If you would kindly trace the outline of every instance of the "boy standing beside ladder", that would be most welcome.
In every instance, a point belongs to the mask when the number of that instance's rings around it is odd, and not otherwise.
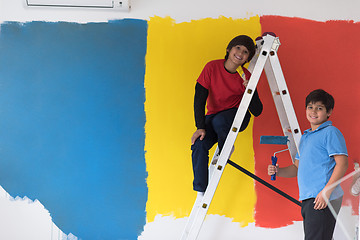
[[[306,98],[306,117],[310,124],[311,128],[305,131],[300,140],[299,151],[295,159],[294,164],[287,167],[281,168],[271,165],[268,166],[268,174],[271,175],[275,174],[280,177],[298,177],[299,197],[302,202],[301,211],[303,222],[305,236],[305,240],[331,240],[333,235],[336,222],[335,218],[328,207],[327,203],[322,194],[324,188],[331,185],[343,177],[347,170],[348,166],[348,154],[344,138],[342,134],[336,127],[332,126],[332,122],[327,120],[333,112],[334,104],[334,100],[332,96],[323,90],[319,89],[311,92]],[[327,200],[329,199],[337,214],[340,209],[344,192],[338,184],[337,186],[325,192]]]

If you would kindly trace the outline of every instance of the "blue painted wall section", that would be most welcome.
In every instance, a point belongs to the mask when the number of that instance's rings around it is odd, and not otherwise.
[[[38,199],[49,211],[56,225],[66,233],[72,233],[82,239],[136,239],[143,229],[146,219],[145,207],[147,199],[146,170],[144,154],[144,135],[145,116],[144,109],[145,93],[144,86],[147,22],[142,20],[127,19],[105,23],[92,23],[86,24],[33,22],[22,24],[10,22],[1,25],[0,43],[0,184],[13,196],[27,196],[31,199]]]

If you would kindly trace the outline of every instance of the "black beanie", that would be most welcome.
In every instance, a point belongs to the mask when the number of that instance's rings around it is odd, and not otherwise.
[[[249,55],[248,62],[250,62],[250,61],[255,54],[255,46],[253,40],[249,36],[245,35],[239,35],[231,40],[228,45],[227,48],[227,53],[225,58],[229,57],[228,56],[228,53],[234,46],[241,45],[245,46],[249,51]]]

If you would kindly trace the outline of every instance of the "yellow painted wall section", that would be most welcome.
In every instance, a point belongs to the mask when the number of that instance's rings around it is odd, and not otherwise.
[[[193,176],[191,158],[190,139],[195,129],[193,107],[194,87],[198,76],[206,63],[211,60],[224,58],[227,45],[232,38],[238,35],[245,34],[250,36],[254,39],[261,34],[260,20],[258,16],[247,19],[236,19],[221,17],[217,19],[205,19],[181,23],[177,23],[171,18],[152,17],[148,23],[148,42],[146,58],[145,88],[146,94],[145,108],[146,116],[145,135],[145,156],[148,174],[148,199],[146,209],[148,222],[154,221],[155,216],[159,214],[181,218],[189,215],[197,194],[192,189]],[[250,222],[254,222],[254,208],[256,200],[256,194],[254,188],[254,181],[249,177],[228,165],[225,170],[209,210],[208,214],[224,215],[245,226]],[[235,145],[235,151],[231,159],[250,171],[254,172],[254,158],[252,134],[253,118],[246,130],[239,134]]]

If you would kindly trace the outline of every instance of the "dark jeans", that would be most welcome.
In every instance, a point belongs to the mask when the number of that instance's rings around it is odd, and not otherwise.
[[[206,134],[204,140],[197,139],[191,147],[192,151],[192,160],[194,176],[193,189],[200,192],[205,192],[206,188],[208,184],[208,172],[209,154],[209,150],[213,147],[216,142],[218,142],[219,151],[221,151],[233,122],[235,116],[238,108],[233,108],[218,113],[206,116],[205,122],[206,126]],[[245,117],[242,125],[240,131],[244,130],[248,124],[250,119],[250,114]]]
[[[310,198],[302,201],[301,212],[303,219],[303,223],[305,236],[305,240],[332,240],[334,230],[336,222],[336,220],[328,206],[321,210],[314,210],[314,198]],[[342,197],[331,201],[332,206],[337,215],[340,209],[342,201]]]

